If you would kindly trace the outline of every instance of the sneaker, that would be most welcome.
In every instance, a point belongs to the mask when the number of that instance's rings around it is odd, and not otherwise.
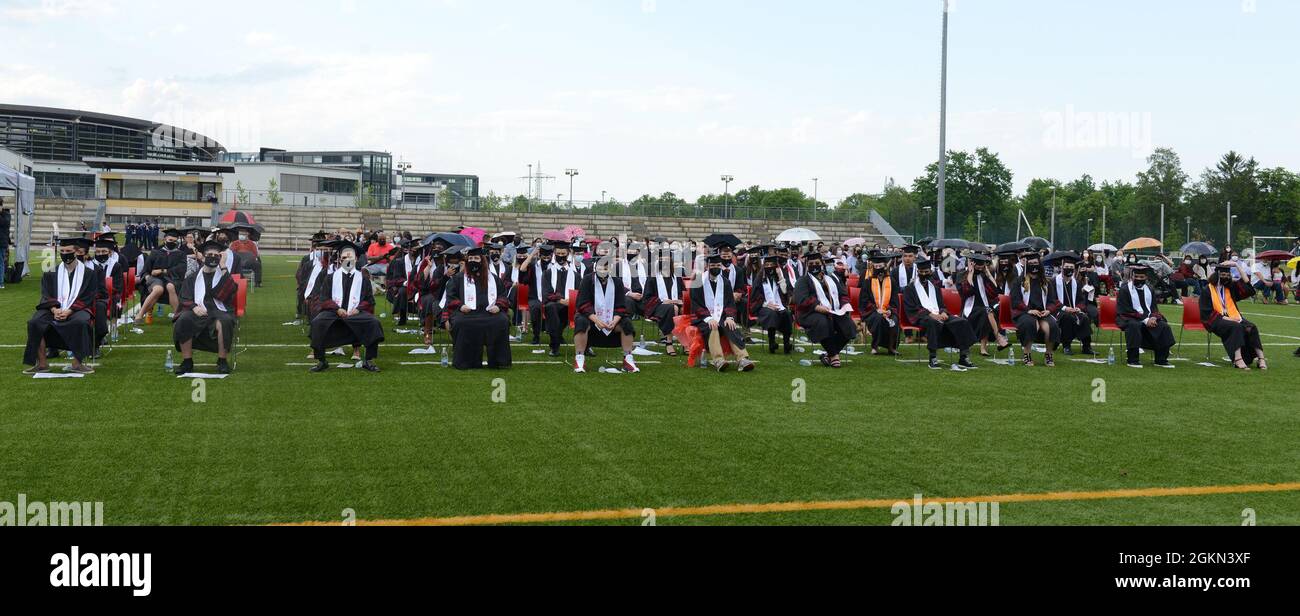
[[[726,372],[728,368],[728,362],[724,359],[720,359],[713,362],[713,364],[717,372],[722,373]]]
[[[586,372],[585,368],[584,367],[579,365],[575,365],[574,369],[574,373],[577,374],[585,374]]]
[[[1140,369],[1144,368],[1142,364],[1138,362],[1128,362],[1126,365],[1130,368]]]
[[[67,372],[87,375],[95,373],[95,370],[87,364],[83,363],[76,366],[69,366],[66,370]]]
[[[22,373],[26,375],[32,375],[49,372],[49,367],[32,366],[22,371]]]
[[[634,361],[630,361],[625,358],[623,362],[622,368],[624,372],[629,373],[639,373],[640,371],[639,367],[637,367]]]
[[[1055,367],[1054,356],[1052,353],[1047,353],[1045,356],[1045,366],[1050,368],[1051,367]]]
[[[184,359],[174,370],[174,374],[178,376],[195,372],[194,371],[194,363],[192,359]]]
[[[1175,366],[1167,362],[1157,362],[1155,365],[1156,367],[1164,369],[1175,369]]]
[[[959,366],[965,369],[971,370],[972,369],[978,369],[978,367],[970,361],[968,357],[963,357],[958,363]]]
[[[931,370],[942,370],[943,368],[941,361],[937,358],[930,358],[928,366]]]
[[[217,370],[218,374],[230,374],[232,370],[230,365],[227,359],[223,358],[218,358],[217,365]]]
[[[363,361],[360,367],[364,370],[368,372],[375,373],[379,373],[381,370],[377,365],[367,359],[366,361]]]
[[[560,356],[558,349],[552,348],[548,351],[548,356],[554,358],[556,358]]]
[[[750,358],[746,358],[739,361],[739,371],[743,373],[746,372],[751,372],[755,370],[756,366],[755,362],[749,359]]]
[[[318,373],[323,372],[329,369],[330,365],[327,360],[318,360],[317,364],[310,368],[308,372],[314,373]]]
[[[585,354],[587,357],[592,358],[596,357],[596,353],[594,349],[589,347],[586,351]]]

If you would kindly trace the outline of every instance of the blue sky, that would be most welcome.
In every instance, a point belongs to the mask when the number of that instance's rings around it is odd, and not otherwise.
[[[818,176],[822,200],[833,201],[853,192],[878,192],[889,177],[908,185],[938,153],[939,0],[850,1],[638,0],[246,1],[0,0],[0,101],[79,108],[171,122],[215,137],[230,148],[387,149],[422,171],[480,174],[485,192],[522,194],[528,162],[540,161],[548,173],[562,177],[566,166],[580,169],[574,197],[595,200],[603,190],[622,200],[669,189],[688,198],[720,190],[723,172],[737,176],[734,186],[799,187],[810,193]],[[1001,154],[1021,190],[1033,177],[1132,179],[1151,147],[1174,147],[1193,177],[1230,148],[1255,156],[1265,165],[1300,169],[1297,60],[1300,56],[1300,2],[1281,0],[1181,0],[1058,2],[1018,0],[955,0],[951,19],[949,148],[987,147]],[[568,192],[567,181],[557,180],[546,187],[546,197]]]

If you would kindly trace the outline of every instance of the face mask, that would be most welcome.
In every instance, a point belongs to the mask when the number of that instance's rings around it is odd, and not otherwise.
[[[1067,269],[1063,269],[1063,275],[1066,277],[1070,277],[1074,276],[1075,272],[1076,271],[1072,268],[1065,268]]]
[[[602,280],[606,280],[609,276],[609,270],[597,270],[597,276]]]
[[[781,257],[780,256],[779,261],[782,266],[784,266],[788,264],[789,260],[787,257]]]
[[[1146,280],[1141,280],[1135,279],[1133,282],[1136,288],[1143,288],[1146,284]]]
[[[489,255],[492,262],[499,262],[502,256],[498,253],[493,253]]]
[[[344,270],[351,271],[355,266],[356,258],[349,257],[341,259],[341,264]]]
[[[204,265],[209,268],[213,268],[217,267],[220,262],[220,256],[206,256],[204,260]]]
[[[1232,280],[1231,275],[1220,275],[1219,281],[1221,285],[1226,285],[1230,284]]]
[[[241,241],[245,241],[249,239],[249,236],[246,234],[240,234],[239,236],[239,240]],[[382,241],[381,244],[382,246]]]
[[[479,261],[473,261],[468,263],[468,271],[472,274],[478,274],[482,269],[482,263]]]
[[[179,242],[173,239],[167,239],[165,245],[170,249],[174,249],[178,246]]]
[[[809,273],[815,276],[819,275],[823,273],[823,266],[819,264],[814,264],[807,267]]]
[[[722,270],[721,266],[717,265],[713,265],[708,268],[708,270],[711,276],[717,276],[721,274]]]
[[[1188,260],[1184,260],[1184,265],[1188,265],[1188,266],[1192,265],[1193,261],[1189,259]]]
[[[560,264],[563,265],[567,263],[568,259],[567,255],[555,255],[555,261]]]
[[[96,255],[95,259],[98,263],[105,264],[110,259],[110,255]]]
[[[77,259],[76,253],[61,253],[61,259],[64,264],[70,264],[74,263]]]

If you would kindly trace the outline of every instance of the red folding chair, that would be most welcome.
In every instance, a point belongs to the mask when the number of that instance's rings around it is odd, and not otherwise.
[[[998,300],[999,306],[999,314],[998,318],[999,324],[999,329],[1004,333],[1015,331],[1017,327],[1012,317],[1011,302],[1010,296],[1006,295],[1000,295]]]
[[[1114,297],[1106,296],[1098,296],[1099,316],[1099,321],[1098,326],[1100,330],[1117,333],[1123,331],[1117,324],[1117,301]],[[1113,334],[1110,342],[1113,347],[1117,335]]]
[[[229,354],[231,362],[232,368],[237,364],[237,358],[240,353],[239,346],[242,320],[246,313],[248,290],[248,281],[240,276],[231,276],[237,286],[235,313],[236,318],[234,334],[232,338],[234,347]]]
[[[900,335],[912,334],[914,338],[914,343],[919,352],[921,347],[919,333],[922,331],[920,327],[912,323],[904,307],[903,296],[901,293],[897,295],[897,304],[898,323],[900,331]]]
[[[575,327],[576,306],[577,302],[578,292],[577,290],[570,290],[568,297],[569,302],[568,305],[568,309],[569,327],[571,328]]]
[[[852,307],[852,317],[856,322],[860,322],[863,317],[860,310],[860,304],[861,288],[858,286],[849,286],[849,292],[850,300]]]
[[[527,314],[529,309],[530,291],[529,286],[521,283],[515,285],[516,293],[516,306],[523,314]]]
[[[1212,339],[1211,333],[1201,319],[1200,306],[1199,300],[1195,302],[1191,301],[1191,298],[1184,298],[1183,303],[1183,308],[1182,325],[1179,336],[1178,349],[1177,357],[1181,358],[1182,343],[1183,335],[1186,331],[1201,331],[1206,333],[1206,362],[1210,362]]]

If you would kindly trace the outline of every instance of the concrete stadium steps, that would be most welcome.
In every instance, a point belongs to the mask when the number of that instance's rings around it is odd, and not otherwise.
[[[590,237],[606,238],[626,234],[631,238],[663,236],[671,240],[700,239],[712,233],[732,233],[747,241],[768,241],[791,226],[803,226],[814,230],[829,243],[859,236],[879,234],[877,230],[868,223],[793,223],[782,221],[596,216],[580,214],[526,214],[514,212],[492,212],[420,210],[366,210],[351,208],[315,208],[280,206],[247,206],[240,209],[250,214],[266,228],[260,245],[269,249],[305,249],[312,234],[320,230],[335,231],[339,229],[381,228],[391,233],[409,230],[415,236],[437,231],[451,231],[462,225],[483,228],[493,232],[505,230],[514,231],[529,239],[542,236],[545,232],[573,225],[584,227]],[[33,243],[46,243],[55,222],[65,231],[78,229],[78,222],[93,220],[95,202],[38,200],[34,220]]]

